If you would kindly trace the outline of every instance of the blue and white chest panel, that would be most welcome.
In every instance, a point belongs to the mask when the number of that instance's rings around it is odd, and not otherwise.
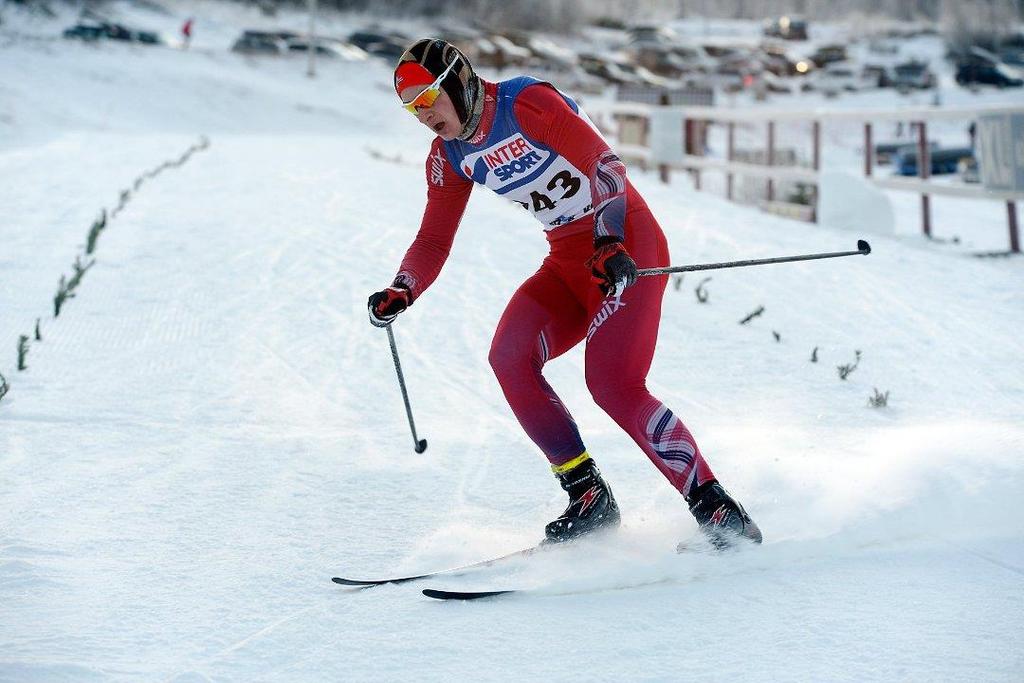
[[[490,132],[482,144],[475,145],[459,140],[445,142],[444,146],[453,168],[467,178],[526,208],[543,224],[545,230],[551,230],[593,212],[590,178],[553,149],[525,136],[514,115],[513,104],[516,96],[525,86],[541,82],[526,76],[498,83],[495,118]],[[563,95],[570,107],[580,116],[586,118],[574,101]]]

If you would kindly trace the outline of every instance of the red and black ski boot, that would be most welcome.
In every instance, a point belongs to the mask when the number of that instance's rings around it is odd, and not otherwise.
[[[699,486],[687,499],[690,511],[696,519],[700,529],[715,548],[721,550],[735,546],[740,543],[752,542],[760,544],[762,540],[761,531],[744,509],[716,480],[711,480]]]
[[[563,489],[569,494],[570,502],[564,512],[555,520],[546,525],[545,531],[546,537],[543,543],[558,543],[568,541],[599,530],[614,528],[620,524],[620,512],[611,490],[602,477],[594,461],[588,455],[584,460],[567,471],[556,474]]]

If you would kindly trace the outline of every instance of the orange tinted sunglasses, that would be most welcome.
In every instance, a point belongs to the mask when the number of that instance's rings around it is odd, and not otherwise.
[[[444,79],[450,72],[459,58],[457,56],[436,80],[419,93],[409,102],[403,102],[403,107],[413,115],[418,115],[418,110],[422,108],[429,108],[433,106],[440,94],[441,84]]]

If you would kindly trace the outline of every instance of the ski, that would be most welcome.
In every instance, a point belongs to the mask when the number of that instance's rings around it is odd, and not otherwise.
[[[454,600],[463,601],[474,600],[519,592],[515,590],[479,591],[452,591],[433,589],[428,588],[422,591],[423,595],[439,600]]]
[[[526,595],[562,596],[581,595],[632,590],[642,588],[676,583],[678,579],[670,577],[662,578],[610,586],[597,586],[579,589],[564,589],[534,588],[464,591],[456,591],[428,588],[421,591],[424,596],[443,601],[449,600],[466,601],[511,594]]]
[[[369,587],[387,584],[398,584],[443,575],[451,575],[479,568],[488,567],[504,561],[520,557],[527,557],[543,548],[552,547],[549,545],[540,544],[504,555],[470,564],[415,575],[377,579],[355,579],[340,577],[333,577],[332,582],[341,585],[359,587]]]

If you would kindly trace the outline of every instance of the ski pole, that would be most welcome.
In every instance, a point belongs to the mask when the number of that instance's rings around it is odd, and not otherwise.
[[[391,324],[387,324],[386,328],[397,375],[414,443],[414,449],[416,453],[423,453],[427,447],[427,441],[418,439],[407,391],[394,337]]]
[[[868,242],[864,240],[857,240],[857,251],[833,252],[761,259],[746,260],[720,263],[699,264],[682,266],[672,266],[659,268],[639,269],[638,276],[647,276],[683,272],[720,269],[788,262],[820,259],[859,255],[867,255],[871,253],[871,248]]]

